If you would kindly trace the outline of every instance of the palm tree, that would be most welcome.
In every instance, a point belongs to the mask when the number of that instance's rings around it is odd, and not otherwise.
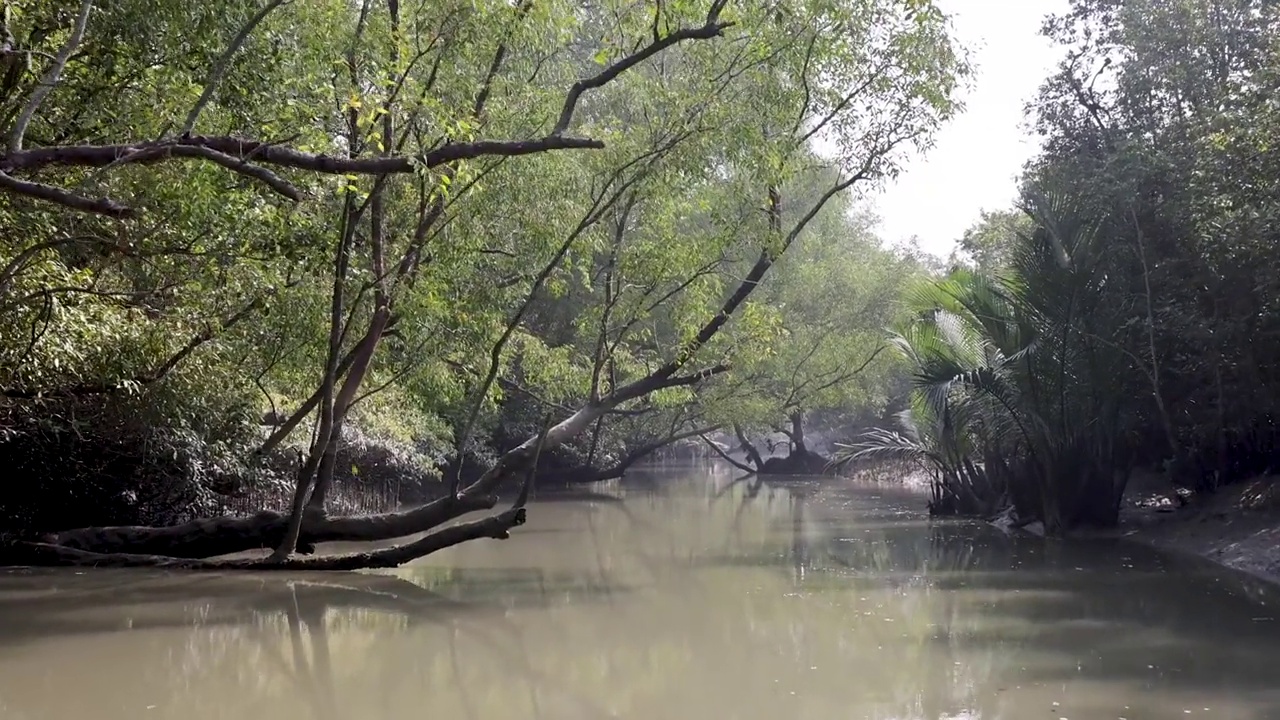
[[[1038,221],[1035,232],[1017,239],[1010,268],[996,276],[959,269],[943,280],[925,283],[911,294],[909,320],[892,335],[892,346],[912,369],[912,406],[897,418],[899,429],[867,432],[860,443],[842,448],[842,457],[908,457],[921,463],[933,473],[933,513],[989,515],[1010,504],[1021,518],[1043,520],[1047,534],[1061,534],[1080,524],[1114,524],[1127,475],[1125,418],[1121,412],[1132,369],[1112,337],[1122,330],[1128,308],[1117,306],[1107,286],[1101,226],[1075,210],[1068,201],[1031,194],[1027,212]]]

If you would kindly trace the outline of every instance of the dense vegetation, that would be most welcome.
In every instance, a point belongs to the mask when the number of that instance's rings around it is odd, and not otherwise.
[[[785,425],[801,449],[805,413],[871,412],[887,393],[889,355],[874,352],[901,279],[919,271],[913,260],[879,247],[849,196],[894,174],[905,151],[927,145],[935,129],[954,113],[968,66],[947,35],[946,18],[927,0],[630,1],[488,0],[453,2],[239,0],[214,5],[160,0],[17,1],[5,4],[0,52],[0,409],[0,459],[8,468],[0,505],[8,562],[340,568],[395,564],[474,537],[503,537],[521,521],[532,466],[585,480],[610,476],[661,444],[734,425],[745,433]],[[414,541],[357,556],[296,558],[318,541],[388,541],[426,532]],[[467,512],[487,509],[524,480],[514,507],[480,520],[444,526]],[[216,564],[206,558],[261,547],[275,548],[271,560]]]
[[[1201,493],[1275,469],[1280,453],[1277,400],[1280,396],[1280,253],[1280,146],[1274,141],[1280,128],[1280,14],[1273,3],[1256,0],[1073,0],[1069,14],[1047,20],[1044,31],[1067,51],[1064,60],[1029,109],[1045,148],[1025,170],[1018,207],[988,214],[961,240],[963,267],[913,292],[911,319],[901,324],[892,342],[913,369],[913,403],[896,430],[876,431],[853,454],[910,456],[923,462],[935,477],[934,508],[936,512],[991,515],[1012,506],[1020,523],[1042,520],[1048,533],[1114,523],[1131,472],[1144,467],[1166,472],[1178,487]]]

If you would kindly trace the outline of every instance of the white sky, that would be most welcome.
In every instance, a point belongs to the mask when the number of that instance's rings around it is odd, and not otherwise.
[[[956,37],[971,51],[976,70],[971,89],[965,98],[966,110],[939,133],[935,147],[924,156],[914,158],[895,182],[873,201],[881,219],[880,234],[884,241],[895,244],[917,235],[923,250],[945,258],[965,229],[977,219],[982,209],[1004,209],[1015,199],[1015,179],[1025,161],[1035,153],[1039,142],[1024,127],[1023,108],[1055,66],[1061,53],[1038,33],[1044,15],[1066,11],[1068,0],[938,0],[939,6],[952,17]]]

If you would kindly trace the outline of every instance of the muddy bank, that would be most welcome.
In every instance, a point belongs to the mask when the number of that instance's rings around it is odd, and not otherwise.
[[[1228,567],[1280,584],[1280,477],[1270,476],[1231,485],[1210,495],[1192,496],[1183,504],[1167,491],[1167,482],[1142,477],[1130,490],[1121,513],[1119,532],[1124,537],[1165,549],[1196,554]]]

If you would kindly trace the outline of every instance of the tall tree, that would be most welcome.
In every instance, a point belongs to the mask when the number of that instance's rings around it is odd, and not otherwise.
[[[773,9],[727,3],[573,5],[491,2],[409,7],[369,0],[361,5],[272,3],[247,7],[234,23],[185,6],[157,16],[156,52],[179,47],[189,13],[208,25],[200,46],[214,57],[206,76],[163,61],[139,64],[167,101],[160,107],[137,106],[138,122],[112,117],[120,110],[79,96],[101,79],[100,42],[131,58],[138,53],[119,30],[143,8],[124,3],[100,11],[87,2],[42,79],[27,83],[0,172],[14,214],[51,213],[54,235],[67,218],[85,218],[126,238],[148,222],[185,239],[203,222],[223,223],[229,244],[247,213],[275,219],[261,262],[223,254],[233,271],[267,266],[286,281],[302,266],[311,292],[292,308],[310,308],[314,333],[295,367],[320,368],[314,389],[267,442],[269,448],[310,419],[311,441],[298,467],[291,512],[201,520],[173,527],[92,528],[61,533],[18,549],[41,561],[224,567],[305,567],[325,569],[394,565],[470,538],[503,537],[524,519],[524,500],[537,456],[574,438],[617,409],[658,393],[688,390],[727,372],[757,310],[750,298],[766,274],[833,197],[893,172],[903,147],[923,143],[955,108],[952,93],[966,66],[947,38],[944,17],[928,3],[787,3]],[[371,516],[330,516],[325,507],[348,414],[371,390],[446,363],[463,374],[455,445],[464,451],[514,354],[555,348],[525,330],[536,299],[560,289],[603,252],[614,258],[595,341],[564,349],[560,356],[591,378],[577,405],[504,454],[474,483],[453,477],[447,497],[419,508]],[[295,559],[294,548],[332,540],[391,540],[425,532],[422,538],[365,554]],[[495,491],[519,476],[525,484],[513,508],[484,519],[441,527],[464,514],[496,505]],[[83,104],[101,117],[87,134],[57,139],[58,116]],[[824,167],[830,182],[793,205],[781,196],[788,179]],[[739,282],[689,271],[714,261],[747,265]],[[274,545],[271,559],[217,563],[205,557]],[[670,321],[639,338],[657,291]],[[232,177],[243,208],[228,214],[217,189]],[[200,342],[177,353],[178,365],[231,322],[199,332]],[[54,386],[50,392],[111,392],[118,384]],[[836,151],[822,158],[808,148],[821,135]],[[186,188],[193,176],[207,183],[204,195]],[[198,135],[204,127],[230,128],[228,135]],[[168,219],[186,212],[195,224],[176,225]],[[475,310],[471,322],[444,318]],[[44,393],[16,387],[10,397]],[[254,298],[245,313],[268,304]]]

